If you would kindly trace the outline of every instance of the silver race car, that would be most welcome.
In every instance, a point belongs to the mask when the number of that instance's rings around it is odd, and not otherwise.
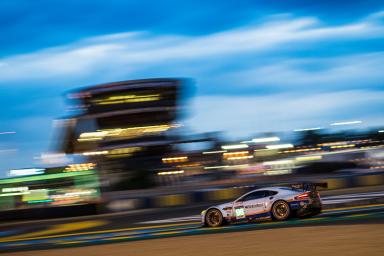
[[[232,202],[222,204],[208,208],[201,213],[201,218],[203,226],[216,227],[226,224],[249,222],[271,218],[277,221],[282,221],[287,219],[292,216],[301,217],[310,217],[319,214],[322,208],[321,199],[316,187],[327,187],[327,183],[303,183],[299,184],[294,184],[289,187],[268,187],[254,190],[247,193]]]

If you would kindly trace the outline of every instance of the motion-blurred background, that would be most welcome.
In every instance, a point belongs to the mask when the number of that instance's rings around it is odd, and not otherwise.
[[[382,1],[224,1],[219,2],[197,1],[64,1],[16,1],[0,2],[0,105],[1,109],[0,122],[0,207],[3,211],[57,206],[96,205],[101,212],[167,206],[177,206],[213,200],[231,199],[252,187],[301,181],[327,180],[331,189],[384,184],[384,102],[383,44],[384,36],[384,6]]]

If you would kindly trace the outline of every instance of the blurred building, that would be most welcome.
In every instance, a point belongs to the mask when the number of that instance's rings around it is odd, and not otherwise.
[[[181,113],[181,106],[180,101],[183,81],[178,79],[146,79],[117,82],[93,86],[68,93],[68,98],[72,117],[60,120],[60,127],[65,128],[60,132],[59,145],[59,151],[68,154],[81,154],[98,165],[98,169],[102,171],[102,177],[109,182],[110,187],[114,189],[140,188],[151,186],[153,181],[151,177],[154,172],[162,167],[162,157],[171,153],[171,143],[175,139],[171,133],[180,125],[176,122]]]
[[[80,164],[72,164],[64,167],[46,168],[34,168],[10,170],[6,179],[0,179],[0,212],[17,210],[63,206],[86,205],[98,205],[101,201],[97,171],[93,163],[84,163]]]
[[[184,96],[189,88],[184,80],[176,79],[144,79],[118,82],[98,85],[70,92],[67,96],[71,115],[56,122],[60,128],[57,137],[58,152],[82,157],[79,162],[96,163],[100,174],[102,187],[117,190],[131,189],[151,187],[156,184],[161,185],[185,184],[224,179],[234,179],[240,176],[255,177],[262,175],[286,175],[298,173],[320,173],[320,171],[331,172],[341,169],[354,167],[361,163],[367,166],[375,164],[372,168],[382,169],[383,165],[382,161],[374,161],[364,156],[364,151],[382,148],[384,130],[377,130],[373,132],[332,132],[303,129],[294,144],[283,135],[282,139],[274,134],[265,134],[261,137],[238,141],[225,141],[216,133],[196,134],[188,135],[188,130],[179,129],[181,117],[184,112]],[[335,158],[338,164],[336,169]]]

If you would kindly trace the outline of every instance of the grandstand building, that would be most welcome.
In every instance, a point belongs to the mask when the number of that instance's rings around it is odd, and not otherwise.
[[[146,79],[117,82],[93,86],[75,91],[70,92],[67,96],[71,113],[70,117],[60,120],[61,127],[64,128],[59,139],[59,151],[68,154],[83,155],[98,164],[98,169],[102,171],[102,176],[106,177],[113,189],[141,188],[150,186],[152,181],[151,176],[162,164],[162,158],[171,151],[171,143],[174,139],[171,134],[180,125],[176,122],[181,112],[180,94],[183,81],[178,79]]]

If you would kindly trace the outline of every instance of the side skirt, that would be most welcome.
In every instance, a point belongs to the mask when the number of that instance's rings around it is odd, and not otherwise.
[[[270,220],[272,219],[271,213],[269,212],[265,212],[263,213],[247,216],[246,218],[238,219],[237,219],[234,217],[226,219],[227,223],[232,224],[237,224],[252,223],[261,221]]]

